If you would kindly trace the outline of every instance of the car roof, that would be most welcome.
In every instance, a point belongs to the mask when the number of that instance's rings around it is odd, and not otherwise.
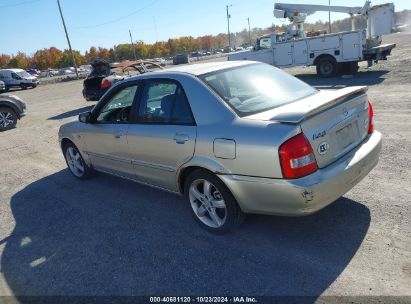
[[[2,71],[6,71],[17,72],[25,71],[22,69],[2,69]]]
[[[179,72],[191,74],[197,76],[224,69],[242,66],[248,65],[257,62],[251,61],[247,61],[233,61],[213,62],[193,64],[166,68],[156,72],[163,72],[167,73],[172,72]]]

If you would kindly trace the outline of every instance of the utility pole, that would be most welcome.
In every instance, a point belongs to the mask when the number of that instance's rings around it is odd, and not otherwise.
[[[251,32],[250,23],[249,16],[247,19],[248,23],[249,33],[249,43],[251,47],[252,45],[251,36]]]
[[[328,2],[329,8],[329,33],[331,33],[331,19],[330,15],[331,17],[330,12],[330,0],[328,1],[329,3]]]
[[[137,58],[135,49],[132,37],[131,30],[129,30],[130,38],[132,46],[134,57],[135,60],[137,60]]]
[[[77,67],[77,66],[74,55],[72,49],[68,34],[64,19],[61,8],[59,0],[57,0],[57,2],[60,14],[62,21],[66,36],[69,48],[69,49],[72,59],[75,70],[76,76],[78,80],[79,77]]]
[[[228,41],[230,50],[231,52],[231,45],[230,30],[230,23],[229,18],[230,20],[231,16],[229,13],[228,8],[232,6],[233,5],[226,5],[227,18],[228,30]]]

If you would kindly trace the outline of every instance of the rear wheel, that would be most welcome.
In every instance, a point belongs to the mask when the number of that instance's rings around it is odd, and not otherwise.
[[[196,170],[189,175],[185,184],[185,194],[191,206],[195,220],[199,223],[201,227],[212,233],[221,234],[228,232],[239,226],[244,221],[244,216],[235,199],[231,193],[221,180],[219,180],[216,176],[205,170]]]
[[[316,65],[316,70],[318,75],[325,78],[334,76],[337,72],[338,68],[336,60],[333,57],[329,56],[328,57],[324,57],[318,60],[317,64]]]
[[[11,109],[7,107],[0,107],[0,131],[3,131],[11,129],[15,127],[17,123],[17,118],[18,120],[17,114]]]
[[[89,178],[92,174],[93,173],[93,169],[86,164],[82,156],[79,151],[75,145],[71,143],[66,143],[63,149],[63,150],[66,162],[69,169],[72,174],[77,178],[81,179],[85,179]]]

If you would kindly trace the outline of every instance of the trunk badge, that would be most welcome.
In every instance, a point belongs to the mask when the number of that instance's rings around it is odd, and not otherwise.
[[[322,142],[319,146],[317,150],[320,155],[324,155],[328,152],[329,146],[330,145],[326,142]]]

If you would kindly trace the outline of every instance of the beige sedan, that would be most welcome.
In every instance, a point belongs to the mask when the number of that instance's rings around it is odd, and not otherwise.
[[[373,110],[366,93],[366,87],[355,87],[332,91],[320,91],[270,65],[246,61],[232,61],[183,66],[136,76],[116,84],[106,93],[92,110],[79,116],[79,121],[66,124],[61,127],[59,134],[62,149],[71,173],[80,180],[90,177],[94,171],[104,172],[186,196],[196,221],[207,230],[218,233],[227,232],[241,223],[245,213],[255,213],[285,215],[305,215],[318,211],[342,196],[370,172],[377,163],[381,147],[381,134],[373,128]]]

